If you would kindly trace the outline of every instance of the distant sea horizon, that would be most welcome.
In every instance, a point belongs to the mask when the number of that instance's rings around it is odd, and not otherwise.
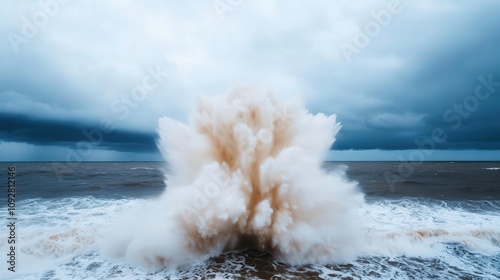
[[[500,162],[500,160],[437,160],[415,161],[410,161],[388,160],[326,160],[322,162],[418,162],[475,162]],[[75,163],[90,162],[88,163],[111,162],[169,162],[165,160],[100,160],[96,161],[79,161]],[[60,162],[58,163],[65,162],[73,162],[71,161],[58,161],[42,160],[20,161],[4,161],[0,160],[0,163],[43,163]]]

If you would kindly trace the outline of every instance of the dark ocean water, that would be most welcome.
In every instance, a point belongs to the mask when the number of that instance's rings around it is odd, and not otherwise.
[[[401,163],[397,162],[328,162],[323,165],[327,170],[342,166],[347,166],[347,174],[350,179],[358,181],[361,189],[368,196],[387,198],[414,197],[448,200],[500,200],[500,168],[500,162],[429,162],[418,165],[412,173],[400,173]],[[70,197],[90,195],[103,198],[145,197],[159,195],[164,189],[164,174],[168,167],[166,163],[160,162],[94,162],[81,164],[71,172],[60,174],[61,181],[51,163],[16,163],[17,173],[18,194],[20,199]],[[0,163],[0,170],[7,170],[8,163]],[[397,176],[395,180],[387,177],[387,172]],[[401,175],[410,175],[405,178]]]
[[[124,263],[109,261],[101,256],[97,245],[101,230],[118,213],[126,209],[146,204],[149,199],[159,196],[165,190],[164,177],[168,167],[164,162],[97,162],[80,164],[69,172],[58,177],[51,163],[0,163],[0,181],[7,182],[7,166],[16,166],[18,233],[18,253],[19,271],[14,274],[8,272],[4,260],[0,268],[0,279],[103,279],[115,278],[126,279],[209,279],[213,278],[222,279],[332,279],[336,278],[349,279],[500,279],[500,162],[430,162],[420,164],[410,173],[397,162],[328,162],[323,165],[327,171],[345,167],[349,179],[357,181],[361,190],[366,196],[366,205],[361,209],[366,217],[366,228],[372,231],[388,232],[402,237],[381,245],[353,263],[314,265],[295,267],[274,260],[267,254],[251,250],[238,251],[203,260],[179,271],[166,271],[152,274]],[[407,240],[408,232],[422,228],[450,232],[447,236],[416,242]],[[0,198],[0,219],[7,221],[6,191]],[[1,254],[7,251],[7,231],[0,230]],[[399,176],[397,181],[388,180],[388,173]]]

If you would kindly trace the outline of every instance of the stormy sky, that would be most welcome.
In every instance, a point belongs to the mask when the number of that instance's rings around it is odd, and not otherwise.
[[[197,95],[223,94],[236,86],[251,86],[273,91],[281,97],[300,95],[312,113],[336,114],[343,126],[328,160],[397,160],[410,156],[413,150],[424,149],[422,160],[500,160],[500,1],[494,1],[349,1],[256,1],[234,0],[208,1],[80,1],[72,0],[12,1],[0,0],[0,161],[109,160],[162,160],[156,148],[156,129],[159,116],[166,116],[185,121]]]

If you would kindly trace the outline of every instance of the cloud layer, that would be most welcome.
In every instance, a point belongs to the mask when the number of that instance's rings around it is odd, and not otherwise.
[[[496,36],[500,26],[498,1],[482,1],[480,5],[469,1],[372,1],[368,4],[360,1],[286,1],[180,1],[175,3],[159,1],[91,1],[46,0],[37,2],[3,2],[0,49],[6,63],[0,64],[0,141],[18,143],[75,148],[78,142],[86,139],[81,130],[96,129],[104,119],[116,128],[97,146],[95,150],[151,153],[155,151],[155,131],[159,117],[164,116],[185,120],[197,94],[213,95],[225,92],[238,85],[250,85],[272,90],[282,96],[301,95],[312,112],[336,113],[343,126],[334,148],[344,150],[380,149],[385,150],[418,149],[417,142],[432,137],[434,129],[443,129],[447,141],[437,144],[437,149],[500,149],[500,131],[498,127],[498,109],[500,105],[500,37]]]

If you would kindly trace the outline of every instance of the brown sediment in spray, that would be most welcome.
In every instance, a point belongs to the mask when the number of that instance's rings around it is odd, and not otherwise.
[[[261,129],[268,129],[270,139],[264,139],[271,141],[271,147],[266,151],[262,143],[263,139],[257,139],[254,148],[248,147],[251,153],[252,163],[248,166],[241,165],[241,156],[234,130],[234,123],[228,123],[221,122],[219,126],[214,127],[202,122],[196,122],[196,127],[199,133],[208,139],[211,144],[213,159],[221,164],[225,164],[229,167],[230,171],[240,170],[245,173],[249,187],[245,193],[249,198],[246,206],[248,215],[242,227],[238,228],[234,233],[240,241],[236,243],[235,247],[246,246],[254,246],[259,249],[269,248],[271,243],[269,239],[271,234],[270,230],[262,232],[253,232],[250,223],[253,219],[255,215],[255,210],[259,202],[265,199],[270,200],[271,208],[278,211],[281,210],[280,204],[276,194],[279,189],[279,184],[272,184],[270,193],[262,193],[260,189],[260,164],[263,158],[276,155],[281,149],[287,145],[287,139],[292,138],[289,132],[289,126],[292,118],[283,111],[280,115],[274,112],[271,120],[266,119],[263,112],[266,108],[259,107],[254,104],[250,104],[244,111],[239,112],[236,121],[248,125],[254,134],[258,134]],[[244,91],[239,90],[228,95],[226,99],[228,103],[235,102],[248,97]],[[213,117],[213,107],[209,107],[200,112],[202,116]],[[190,230],[194,240],[202,240],[201,236]],[[271,104],[275,106],[276,102],[271,94],[267,95]],[[272,227],[276,218],[276,211],[273,211],[270,227]],[[206,241],[208,247],[213,246],[213,241],[208,238]],[[225,246],[230,249],[232,246]]]
[[[227,95],[200,99],[189,123],[185,124],[166,118],[160,119],[159,136],[159,148],[169,163],[170,170],[167,176],[167,188],[159,202],[163,218],[155,220],[159,225],[151,225],[150,232],[146,229],[144,234],[153,240],[160,240],[157,245],[142,239],[127,236],[121,241],[127,249],[116,250],[131,259],[152,266],[150,262],[156,260],[158,266],[176,266],[200,257],[238,248],[255,248],[272,253],[275,257],[291,263],[308,263],[329,260],[340,261],[353,258],[355,223],[352,218],[353,213],[363,202],[363,195],[358,191],[356,183],[348,181],[341,172],[330,174],[321,169],[324,153],[329,150],[340,127],[334,116],[316,115],[310,114],[298,99],[280,103],[271,93],[245,89],[239,89]],[[214,178],[224,177],[224,182],[217,182]]]

